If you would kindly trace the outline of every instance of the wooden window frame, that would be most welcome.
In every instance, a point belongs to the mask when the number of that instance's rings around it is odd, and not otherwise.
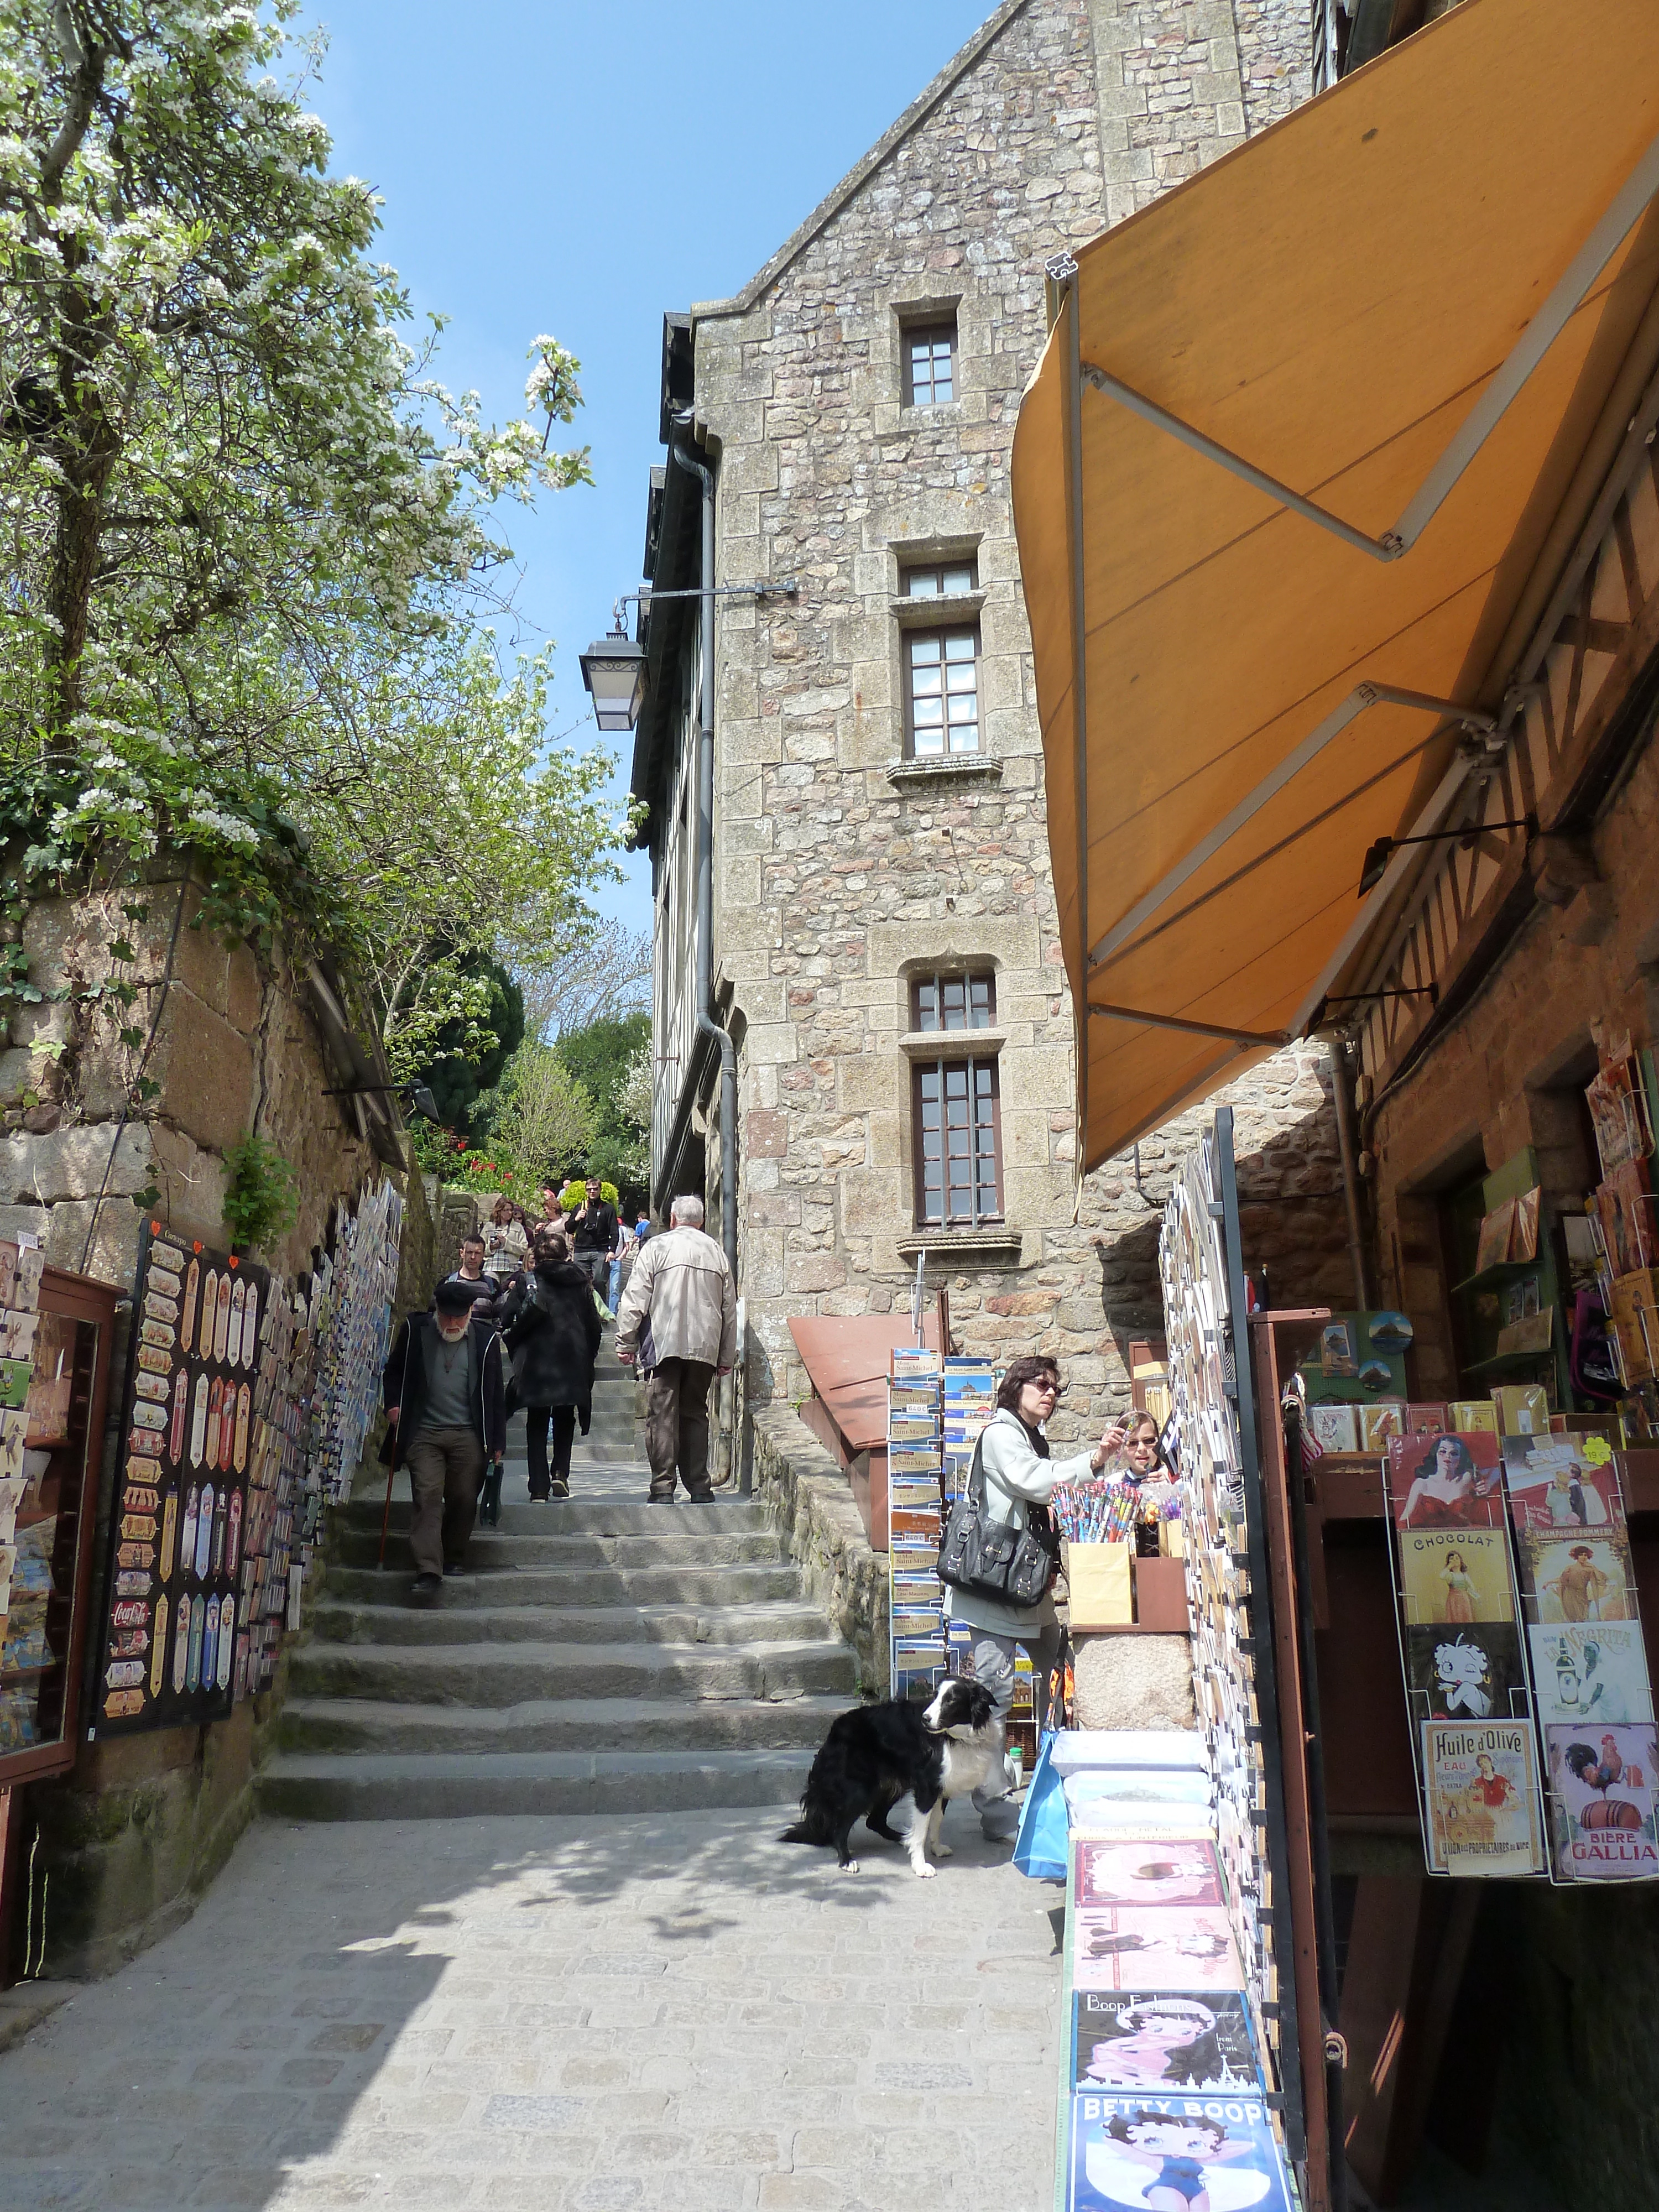
[[[914,1218],[917,1231],[975,1230],[1005,1224],[1006,1218],[1001,1134],[999,1054],[994,1051],[980,1054],[941,1054],[937,1060],[914,1060],[911,1073],[915,1193]],[[965,1070],[968,1089],[969,1158],[973,1165],[970,1212],[966,1215],[951,1212],[951,1197],[947,1081],[949,1073]],[[930,1075],[939,1080],[941,1212],[936,1219],[927,1213],[927,1133],[924,1125],[924,1087]],[[981,1192],[977,1074],[981,1071],[989,1074],[989,1118],[994,1211],[981,1205]],[[972,1031],[951,1031],[940,1036],[972,1036]]]
[[[946,605],[980,590],[977,554],[972,553],[953,559],[930,559],[904,562],[900,572],[900,596],[920,605]],[[967,584],[946,590],[943,580],[948,574],[966,571],[969,580]],[[931,578],[937,580],[934,591],[919,593],[914,589],[916,579]]]
[[[905,758],[914,760],[968,758],[983,753],[983,714],[980,674],[983,655],[980,624],[976,622],[903,629],[901,634],[901,677],[903,702]],[[918,751],[916,741],[913,651],[917,645],[937,641],[939,647],[942,700],[949,696],[944,689],[944,671],[948,665],[947,647],[950,639],[964,635],[971,639],[975,712],[973,725],[975,741],[971,747],[951,748],[949,741],[950,726],[947,717],[939,725],[942,741],[938,750]]]
[[[908,980],[910,1034],[915,1035],[939,1035],[942,1036],[970,1036],[978,1032],[994,1029],[996,1022],[996,980],[994,969],[948,968],[921,974],[913,974]],[[941,1004],[945,986],[959,981],[964,988],[964,1010],[972,1017],[974,987],[985,987],[985,1019],[980,1023],[969,1020],[959,1028],[946,1028],[942,1022],[932,1027],[922,1019],[921,994],[931,987]]]
[[[901,367],[902,404],[907,408],[939,406],[953,404],[959,397],[959,338],[957,318],[953,314],[947,318],[921,319],[901,325]],[[917,397],[913,348],[925,343],[930,346],[927,398]],[[940,398],[936,391],[939,378],[933,366],[933,351],[942,340],[946,345],[951,389],[947,396]]]

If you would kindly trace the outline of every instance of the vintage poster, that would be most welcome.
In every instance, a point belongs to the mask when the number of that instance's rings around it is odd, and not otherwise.
[[[258,1341],[270,1285],[266,1270],[190,1240],[173,1241],[158,1220],[143,1228],[134,1297],[135,1320],[111,1523],[107,1610],[96,1656],[93,1735],[216,1720],[230,1712],[238,1631],[237,1592],[245,1547]]]
[[[1221,1905],[1225,1901],[1213,1844],[1194,1841],[1152,1844],[1139,1842],[1088,1842],[1079,1845],[1077,1895],[1079,1905]]]
[[[1242,1987],[1242,1976],[1226,1911],[1219,1907],[1141,1909],[1114,1906],[1079,1908],[1074,1942],[1074,1985],[1079,1990],[1232,1989]]]
[[[1553,1878],[1561,1882],[1649,1879],[1659,1875],[1659,1842],[1656,1841],[1655,1800],[1656,1730],[1651,1723],[1631,1726],[1549,1726],[1545,1731],[1551,1804]]]
[[[1544,1871],[1536,1760],[1531,1725],[1527,1721],[1476,1724],[1431,1721],[1421,1727],[1422,1759],[1428,1818],[1426,1838],[1429,1863],[1436,1871],[1462,1876],[1509,1876]]]
[[[1508,1542],[1502,1528],[1455,1533],[1406,1529],[1398,1536],[1401,1591],[1407,1626],[1513,1621],[1515,1605]]]
[[[1079,2090],[1224,2092],[1249,2092],[1257,2086],[1258,2071],[1242,1992],[1115,1992],[1081,1990],[1074,1994],[1074,2087]]]
[[[1640,1626],[1634,1622],[1535,1625],[1528,1627],[1535,1713],[1540,1724],[1575,1725],[1637,1723],[1653,1719],[1651,1688]]]
[[[1447,1627],[1421,1626],[1407,1628],[1407,1676],[1415,1719],[1444,1720],[1527,1719],[1529,1711],[1519,1631],[1512,1620]]]
[[[1501,1457],[1497,1436],[1477,1432],[1446,1432],[1437,1437],[1420,1433],[1394,1438],[1389,1443],[1388,1487],[1391,1514],[1396,1528],[1419,1531],[1449,1528],[1503,1527],[1505,1511]]]
[[[1521,1585],[1528,1617],[1542,1624],[1625,1621],[1635,1617],[1628,1543],[1624,1537],[1591,1536],[1580,1540],[1528,1532],[1518,1547]]]
[[[1564,1534],[1620,1531],[1625,1527],[1625,1508],[1616,1466],[1605,1440],[1597,1437],[1508,1436],[1504,1440],[1504,1480],[1516,1531]]]
[[[1260,2096],[1085,2094],[1074,2097],[1069,2212],[1289,2212],[1292,2203],[1266,2105]]]

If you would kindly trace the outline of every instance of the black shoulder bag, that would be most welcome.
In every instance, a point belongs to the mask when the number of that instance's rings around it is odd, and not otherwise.
[[[937,1569],[940,1581],[949,1587],[1017,1609],[1029,1609],[1039,1603],[1053,1583],[1059,1565],[1059,1543],[1047,1506],[1026,1503],[1023,1522],[996,1522],[986,1514],[981,1438],[975,1447],[965,1495],[951,1506],[943,1530]]]

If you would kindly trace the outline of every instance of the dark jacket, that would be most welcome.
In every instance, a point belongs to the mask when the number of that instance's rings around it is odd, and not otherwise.
[[[381,1459],[394,1468],[405,1463],[408,1443],[417,1429],[426,1403],[428,1386],[422,1348],[429,1316],[410,1316],[402,1324],[383,1374],[383,1403],[388,1413],[394,1405],[399,1408],[399,1420],[388,1432]],[[503,1361],[501,1336],[482,1307],[475,1305],[470,1326],[476,1358],[471,1420],[483,1444],[487,1459],[492,1460],[504,1451],[506,1421]]]
[[[618,1217],[614,1208],[603,1200],[590,1199],[574,1224],[573,1244],[576,1250],[596,1250],[609,1253],[615,1246]]]
[[[503,1338],[512,1361],[518,1403],[535,1407],[591,1407],[594,1364],[602,1340],[602,1326],[588,1275],[571,1261],[537,1267],[532,1274],[515,1278],[501,1305]]]

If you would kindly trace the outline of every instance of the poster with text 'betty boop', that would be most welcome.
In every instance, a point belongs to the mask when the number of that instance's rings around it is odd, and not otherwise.
[[[1198,2212],[1288,2212],[1292,2202],[1265,2103],[1260,2096],[1078,2094],[1073,2100],[1073,2160],[1068,2212],[1168,2212],[1184,2205]]]
[[[216,1720],[230,1711],[237,1633],[237,1585],[244,1545],[259,1341],[270,1281],[265,1270],[231,1254],[213,1251],[150,1220],[143,1231],[134,1297],[134,1318],[111,1523],[106,1613],[94,1668],[92,1736]]]

